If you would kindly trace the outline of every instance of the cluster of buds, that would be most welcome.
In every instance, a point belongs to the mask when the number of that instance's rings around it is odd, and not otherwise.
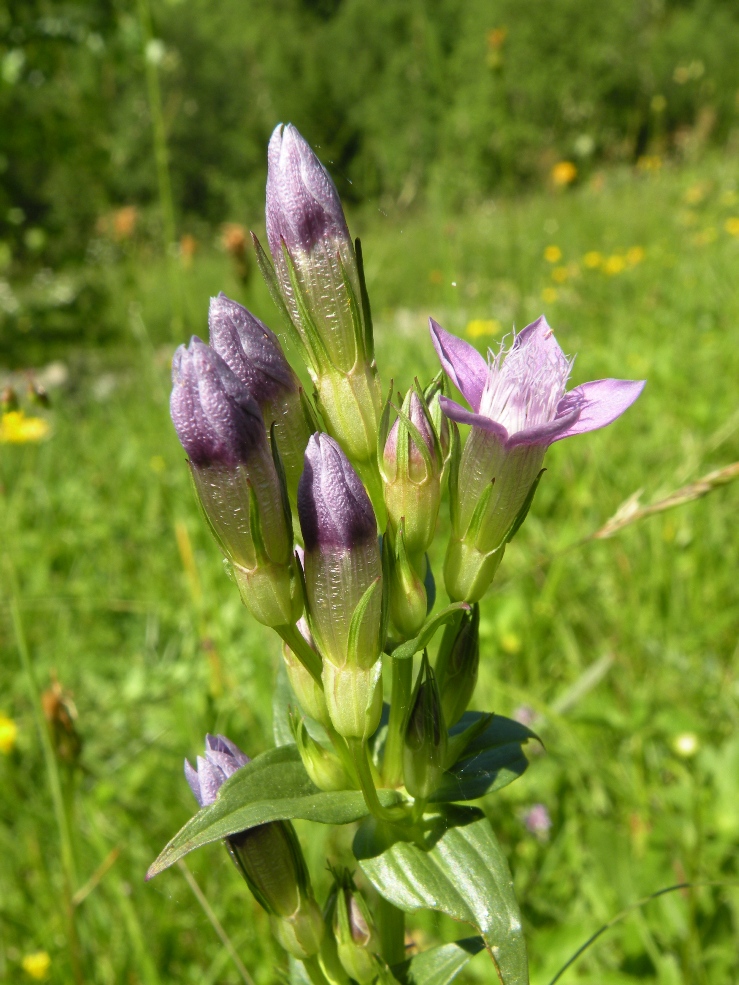
[[[210,302],[208,344],[195,337],[174,356],[171,412],[206,520],[234,574],[244,602],[255,617],[282,637],[284,665],[297,703],[290,717],[295,745],[311,781],[322,791],[362,790],[369,811],[381,822],[416,824],[448,771],[486,720],[464,728],[459,724],[473,696],[480,661],[478,603],[488,590],[507,546],[529,511],[550,443],[610,424],[638,397],[644,383],[604,379],[566,390],[571,368],[543,316],[516,335],[510,348],[486,357],[430,320],[431,337],[442,371],[424,390],[416,380],[404,396],[382,400],[360,244],[351,239],[336,188],[324,167],[294,127],[279,125],[269,143],[266,220],[270,258],[254,236],[257,259],[293,347],[302,357],[315,391],[305,394],[276,334],[245,308],[221,294]],[[328,926],[337,981],[371,982],[379,974],[377,935],[369,912],[348,871],[338,870],[325,914],[319,912],[292,823],[278,820],[227,837],[227,848],[257,900],[271,915],[275,934],[290,954],[304,961],[327,949],[320,943]],[[201,807],[214,802],[222,783],[249,760],[228,739],[210,736],[196,770],[186,764],[186,776]],[[445,488],[452,521],[442,577],[451,605],[435,620],[435,582],[429,559]],[[383,653],[390,657],[393,690],[386,739],[370,758],[368,743],[377,734],[383,711]],[[383,808],[376,786],[398,787],[405,795],[399,808]],[[424,649],[443,620],[446,626],[433,664]],[[424,651],[414,686],[412,654]],[[450,398],[452,384],[471,409]],[[470,427],[464,444],[459,425]]]

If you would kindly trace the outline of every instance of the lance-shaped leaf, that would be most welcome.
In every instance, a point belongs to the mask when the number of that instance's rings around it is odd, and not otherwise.
[[[528,761],[522,749],[523,744],[532,739],[538,740],[538,736],[523,724],[500,715],[492,715],[486,728],[467,745],[462,756],[445,774],[431,801],[438,802],[473,800],[506,786],[522,775],[528,767]],[[450,744],[454,743],[454,738],[487,716],[479,712],[466,712],[450,731]]]
[[[309,779],[295,745],[285,745],[262,754],[236,772],[220,789],[216,801],[198,812],[168,844],[148,871],[147,878],[153,877],[196,848],[269,821],[298,818],[329,824],[344,824],[364,818],[368,812],[362,793],[355,791],[321,792]],[[378,795],[383,806],[391,806],[403,799],[396,791],[380,790]]]
[[[458,611],[469,609],[468,602],[456,602],[441,610],[426,621],[416,637],[401,644],[391,651],[394,659],[408,659],[425,648],[430,642],[437,630],[452,619]]]
[[[493,960],[502,985],[528,985],[528,965],[520,912],[514,893],[510,870],[488,820],[475,811],[468,810],[451,815],[455,825],[446,829],[430,848],[420,847],[416,842],[398,841],[376,856],[358,858],[362,870],[381,895],[405,912],[427,909],[440,911],[459,921],[471,924],[480,934]],[[363,853],[355,838],[355,852]]]
[[[471,959],[485,947],[482,937],[476,936],[431,948],[392,968],[393,975],[400,985],[447,985],[458,975]]]

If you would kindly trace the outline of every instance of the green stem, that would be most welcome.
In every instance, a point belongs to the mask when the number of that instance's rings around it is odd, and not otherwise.
[[[323,689],[323,684],[321,675],[322,665],[321,657],[307,642],[295,625],[286,624],[282,626],[275,627],[276,631],[297,657],[319,686]]]
[[[378,896],[377,914],[382,954],[385,960],[391,967],[405,961],[405,914],[382,896]]]
[[[403,762],[404,726],[412,691],[413,659],[399,659],[392,661],[392,688],[390,714],[383,763],[383,774],[385,782],[393,788],[401,785],[403,778]]]
[[[366,804],[371,814],[379,820],[390,823],[398,822],[404,818],[406,812],[401,808],[385,808],[381,803],[378,796],[367,751],[366,743],[362,740],[357,738],[350,738],[346,740],[353,756],[355,768]]]
[[[20,609],[17,582],[10,557],[6,557],[6,568],[10,590],[10,607],[16,645],[27,680],[35,723],[40,739],[49,789],[59,838],[62,867],[64,879],[65,914],[68,931],[71,964],[75,980],[81,983],[82,977],[75,920],[75,908],[72,901],[77,883],[77,876],[70,829],[59,768],[41,701],[41,697],[25,635]]]
[[[169,166],[169,159],[158,67],[151,55],[150,43],[153,39],[153,28],[149,0],[138,0],[138,11],[143,45],[148,101],[151,116],[159,198],[162,216],[164,244],[170,283],[170,299],[172,307],[172,329],[176,337],[180,336],[183,328],[182,273],[176,254],[176,231],[175,214]]]
[[[303,964],[309,979],[313,985],[329,985],[328,980],[322,971],[317,955],[311,957],[303,960]]]

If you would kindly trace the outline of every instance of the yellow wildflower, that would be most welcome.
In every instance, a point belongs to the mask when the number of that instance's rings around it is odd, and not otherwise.
[[[501,327],[500,323],[495,319],[473,319],[466,325],[465,334],[472,338],[476,338],[488,335],[495,335],[500,331]]]
[[[558,266],[552,270],[552,278],[556,283],[561,284],[566,282],[570,275],[568,268],[564,266]]]
[[[42,418],[26,416],[23,410],[6,412],[0,419],[0,443],[22,443],[40,441],[49,434],[49,423]]]
[[[647,172],[656,172],[660,170],[662,166],[662,159],[657,155],[643,155],[637,160],[636,165],[637,169]]]
[[[624,257],[618,254],[614,254],[606,259],[603,269],[607,275],[616,275],[621,273],[626,267],[626,261]]]
[[[634,266],[641,262],[645,257],[645,251],[643,247],[639,246],[635,246],[628,249],[626,253],[626,261],[629,266]]]
[[[596,269],[603,265],[604,259],[601,253],[597,251],[588,251],[583,258],[583,262],[586,268],[591,269]]]
[[[547,287],[542,292],[542,298],[545,302],[549,303],[553,303],[557,301],[558,297],[558,292],[555,288]]]
[[[47,952],[43,951],[39,951],[26,955],[22,960],[22,968],[32,979],[41,980],[47,976],[51,963],[51,959]]]
[[[560,161],[552,167],[551,178],[556,187],[564,187],[572,183],[577,176],[577,167],[572,161]]]
[[[733,236],[739,236],[739,217],[731,217],[726,220],[724,228],[725,228],[726,232]]]
[[[0,713],[0,752],[7,754],[11,752],[15,745],[17,739],[18,729],[17,724],[11,719]]]
[[[556,245],[548,245],[544,251],[544,259],[549,263],[554,264],[559,262],[562,258],[562,250]]]

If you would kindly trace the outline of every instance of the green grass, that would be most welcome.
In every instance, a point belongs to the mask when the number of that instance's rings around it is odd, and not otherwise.
[[[738,978],[739,704],[737,489],[728,486],[703,500],[631,527],[612,540],[576,546],[638,488],[647,501],[738,457],[739,295],[736,288],[739,242],[725,227],[739,212],[735,159],[714,159],[691,169],[645,174],[617,170],[566,194],[492,203],[461,215],[360,213],[352,224],[364,239],[382,377],[401,386],[436,371],[424,321],[432,313],[449,329],[462,333],[470,323],[497,320],[502,334],[545,311],[565,351],[578,353],[574,382],[611,375],[648,378],[645,395],[613,428],[553,446],[531,516],[509,551],[482,613],[483,658],[476,706],[509,714],[524,703],[536,710],[548,754],[535,756],[525,777],[484,803],[512,864],[527,926],[534,985],[545,985],[574,950],[607,919],[642,896],[681,881],[727,883],[664,896],[635,912],[594,945],[562,982],[722,985]],[[128,348],[70,355],[68,384],[52,394],[52,438],[40,445],[0,446],[3,554],[11,559],[20,585],[20,609],[38,681],[46,689],[53,671],[74,696],[84,749],[75,772],[61,764],[79,883],[84,883],[115,848],[119,856],[75,912],[85,982],[236,983],[238,973],[177,868],[144,885],[142,874],[163,845],[194,810],[180,767],[201,749],[205,730],[226,732],[251,754],[271,746],[270,699],[279,650],[277,640],[249,619],[198,514],[167,409],[170,338],[165,268],[141,255],[119,277],[121,318],[132,316]],[[71,982],[59,841],[28,689],[13,636],[6,569],[2,571],[0,710],[20,726],[16,747],[0,759],[0,981],[22,981],[21,957],[42,948],[50,953],[52,983]],[[191,855],[187,862],[257,984],[274,982],[281,960],[264,915],[247,894],[220,845]],[[225,258],[204,246],[183,279],[189,328],[204,335],[208,295],[222,289],[240,296]],[[326,887],[325,860],[346,854],[351,833],[312,830],[304,842],[319,893]],[[582,265],[588,251],[621,256],[638,246],[644,258],[612,275]],[[527,834],[521,814],[536,801],[546,804],[554,823],[547,843]],[[410,924],[420,944],[464,935],[464,929],[428,917]],[[494,982],[492,966],[483,954],[468,967],[467,982]],[[270,320],[267,293],[256,283],[241,298]],[[681,757],[675,740],[686,732],[696,736],[696,754]],[[563,253],[553,266],[542,255],[553,244]],[[570,268],[561,285],[551,280],[554,267]],[[449,528],[443,508],[438,544]],[[599,660],[600,680],[587,677]]]

